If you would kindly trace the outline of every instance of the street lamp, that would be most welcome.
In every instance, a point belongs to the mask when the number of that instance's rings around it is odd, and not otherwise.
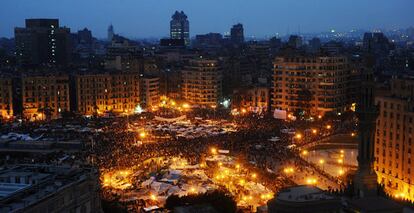
[[[258,176],[254,173],[251,175],[253,179],[254,179]]]
[[[319,162],[321,164],[322,168],[323,172],[324,170],[324,163],[325,163],[324,159],[320,159]]]
[[[211,148],[210,150],[213,155],[217,154],[217,149],[215,148]]]
[[[151,200],[156,201],[157,199],[157,197],[153,194],[151,194],[150,197]]]

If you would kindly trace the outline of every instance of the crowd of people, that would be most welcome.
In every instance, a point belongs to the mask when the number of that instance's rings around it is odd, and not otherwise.
[[[275,119],[270,116],[257,115],[251,114],[233,116],[214,109],[203,109],[196,113],[190,111],[186,113],[187,117],[197,124],[197,119],[223,119],[235,123],[236,131],[217,135],[206,135],[202,137],[190,138],[164,137],[148,144],[140,138],[140,132],[130,130],[130,125],[135,124],[144,126],[156,116],[161,116],[172,118],[183,115],[176,111],[170,112],[166,109],[156,113],[146,113],[139,115],[110,118],[100,118],[84,119],[77,121],[77,125],[81,127],[70,132],[49,131],[49,135],[56,137],[64,137],[65,133],[74,136],[88,144],[83,151],[68,155],[62,152],[42,155],[43,156],[34,160],[43,163],[60,163],[59,159],[64,159],[72,164],[91,164],[99,168],[101,172],[127,169],[144,170],[142,163],[149,159],[164,157],[170,158],[177,157],[186,159],[191,164],[199,164],[212,147],[225,150],[229,150],[230,154],[240,160],[244,166],[257,173],[261,178],[261,183],[274,192],[278,192],[281,188],[296,184],[293,180],[283,174],[283,169],[289,161],[295,162],[298,169],[309,166],[306,162],[298,158],[298,151],[290,146],[297,141],[291,139],[294,135],[281,133],[281,128],[295,128],[297,132],[311,127],[310,125],[317,126],[327,134],[330,134],[330,130],[322,127],[327,124],[322,121],[310,123],[298,121],[294,122],[287,122]],[[28,126],[21,126],[15,131],[28,132],[41,128],[40,124],[28,124]],[[44,128],[50,130],[50,126],[60,126],[59,121]],[[276,136],[279,140],[268,140]],[[314,136],[309,140],[315,140],[319,137]],[[89,131],[82,131],[87,127]],[[31,162],[35,158],[28,158]],[[331,132],[336,129],[335,125]],[[169,134],[165,132],[161,135]]]

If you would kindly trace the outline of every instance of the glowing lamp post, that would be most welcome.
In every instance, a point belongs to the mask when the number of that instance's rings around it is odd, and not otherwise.
[[[320,159],[319,162],[320,165],[321,163],[322,169],[324,172],[324,166],[325,160],[324,159]]]

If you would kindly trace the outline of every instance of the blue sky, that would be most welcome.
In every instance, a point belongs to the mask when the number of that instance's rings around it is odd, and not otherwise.
[[[190,32],[192,36],[196,34],[212,32],[228,32],[231,25],[240,22],[244,24],[247,35],[264,36],[277,34],[296,33],[300,27],[300,32],[317,32],[335,29],[339,31],[364,28],[365,29],[384,28],[389,29],[406,27],[414,25],[414,0],[207,0],[93,0],[1,0],[0,7],[0,37],[12,37],[14,26],[24,26],[24,18],[59,18],[61,25],[69,26],[73,32],[86,27],[93,31],[94,36],[105,37],[107,28],[110,23],[114,24],[115,32],[125,36],[137,38],[168,36],[170,18],[175,10],[182,10],[188,15],[190,22]]]

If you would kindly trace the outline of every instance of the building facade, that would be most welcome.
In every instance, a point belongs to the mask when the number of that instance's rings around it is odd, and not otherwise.
[[[345,111],[347,107],[351,104],[347,97],[347,82],[350,74],[348,58],[339,56],[334,57],[322,56],[284,56],[276,58],[274,62],[273,109],[285,110],[289,112],[297,113],[301,115],[322,115],[329,112],[339,113]]]
[[[13,116],[13,103],[12,99],[13,95],[13,88],[12,79],[8,77],[0,77],[0,115],[2,119],[7,119]]]
[[[131,114],[139,103],[139,77],[138,73],[128,72],[116,72],[112,73],[106,72],[108,73],[93,73],[79,74],[75,76],[76,100],[76,111],[84,115],[97,115],[110,112],[118,114],[123,113]]]
[[[189,22],[187,18],[187,16],[182,10],[181,12],[177,11],[173,14],[171,22],[170,23],[170,38],[173,39],[180,39],[184,40],[186,45],[190,44]]]
[[[237,24],[232,26],[231,30],[230,31],[230,37],[233,44],[243,44],[244,42],[244,29],[242,24],[240,23]]]
[[[79,212],[90,213],[94,212],[98,213],[102,212],[99,185],[98,172],[90,168],[75,169],[68,166],[52,166],[31,164],[33,165],[13,165],[6,169],[0,171],[0,192],[2,196],[0,200],[0,212],[28,212],[32,213],[39,212]]]
[[[50,65],[65,66],[69,64],[71,59],[71,50],[70,29],[65,27],[59,27],[59,19],[26,19],[26,24],[25,28],[15,28],[16,59],[19,64],[23,66],[33,66]]]
[[[216,105],[221,97],[221,87],[222,82],[221,81],[222,77],[220,65],[219,65],[217,60],[208,60],[199,58],[201,59],[191,60],[188,64],[182,71],[182,98],[190,103],[199,105],[204,106],[209,106]]]
[[[69,79],[68,75],[62,74],[47,74],[43,75],[39,75],[31,76],[29,75],[21,77],[21,88],[23,112],[23,118],[30,120],[35,120],[54,119],[59,117],[61,112],[70,111],[69,84]]]
[[[261,113],[268,111],[270,107],[270,88],[263,86],[256,86],[258,87],[253,87],[245,89],[246,90],[241,90],[239,96],[240,103],[240,107],[250,112]]]
[[[379,108],[379,114],[376,125],[375,140],[375,170],[378,176],[378,182],[384,185],[386,191],[392,195],[400,197],[414,201],[414,160],[412,156],[414,149],[414,79],[394,79],[391,84],[389,90],[380,94],[376,98],[376,103]]]
[[[126,39],[115,36],[112,40],[111,45],[108,45],[105,60],[105,69],[111,70],[115,70],[135,72],[142,72],[143,68],[143,59],[142,54],[137,46],[132,44]]]
[[[156,77],[146,76],[140,78],[140,94],[141,106],[147,108],[154,106],[158,106],[160,102],[160,78]]]

